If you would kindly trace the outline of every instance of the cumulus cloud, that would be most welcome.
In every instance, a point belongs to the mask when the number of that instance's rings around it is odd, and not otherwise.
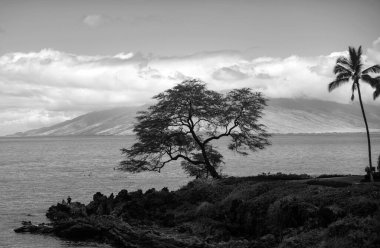
[[[224,67],[217,70],[213,73],[213,78],[217,80],[226,81],[237,81],[245,79],[249,77],[250,76],[246,74],[242,72],[241,72],[237,66],[233,66],[231,67]]]
[[[346,52],[340,52],[314,57],[306,57],[292,56],[285,58],[274,58],[264,57],[251,59],[243,54],[232,51],[223,51],[203,53],[178,57],[161,57],[147,56],[137,53],[121,53],[111,56],[87,56],[67,53],[49,49],[45,49],[38,52],[22,53],[9,53],[0,57],[0,123],[1,135],[50,125],[87,112],[121,106],[140,105],[151,101],[152,96],[167,89],[188,78],[198,78],[206,82],[211,89],[222,91],[242,87],[249,87],[255,90],[260,90],[268,97],[278,97],[287,98],[304,97],[348,103],[350,96],[350,86],[348,85],[331,93],[327,93],[327,84],[333,79],[332,68],[337,58]],[[367,51],[366,62],[372,63],[379,51],[376,45]],[[363,86],[362,90],[365,101],[373,104],[371,97],[373,89]]]
[[[369,61],[373,63],[380,64],[380,37],[378,37],[373,43],[373,44],[372,48],[369,48],[367,52]]]
[[[83,20],[82,20],[84,24],[92,28],[95,28],[107,23],[108,22],[110,21],[110,18],[107,16],[99,14],[92,14],[84,17]]]

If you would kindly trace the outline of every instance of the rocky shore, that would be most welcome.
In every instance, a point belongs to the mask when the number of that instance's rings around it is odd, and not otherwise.
[[[263,176],[236,178],[226,178],[218,180],[195,180],[176,191],[169,191],[166,187],[158,191],[154,189],[130,192],[123,190],[116,195],[105,196],[98,192],[93,197],[93,201],[86,205],[78,202],[58,204],[49,208],[46,215],[52,222],[35,225],[26,221],[14,231],[56,236],[72,240],[88,240],[111,244],[117,247],[254,247],[262,248],[277,247],[380,247],[380,185],[367,183],[355,184],[340,179],[316,180],[303,175],[286,175],[270,176]]]

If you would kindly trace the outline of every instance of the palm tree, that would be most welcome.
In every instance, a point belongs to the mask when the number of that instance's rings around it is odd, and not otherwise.
[[[379,76],[375,78],[374,77],[374,82],[372,83],[376,89],[375,90],[373,94],[374,101],[380,94],[380,76]]]
[[[353,47],[349,47],[349,56],[347,57],[342,56],[337,59],[336,64],[334,68],[334,73],[336,76],[335,80],[328,85],[329,92],[337,88],[343,84],[348,82],[352,79],[352,93],[351,100],[354,101],[354,93],[356,89],[358,92],[359,100],[367,134],[370,176],[371,183],[373,180],[372,170],[371,150],[371,146],[369,130],[367,121],[362,101],[359,80],[369,84],[372,87],[376,89],[373,95],[374,99],[378,97],[380,93],[379,86],[380,88],[380,77],[372,77],[371,74],[378,73],[380,72],[380,65],[375,65],[368,68],[362,71],[362,60],[361,62],[362,50],[360,45],[357,50]]]

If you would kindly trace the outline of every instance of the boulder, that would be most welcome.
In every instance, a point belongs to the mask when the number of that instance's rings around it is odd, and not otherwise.
[[[56,232],[57,235],[71,240],[83,240],[92,239],[96,240],[101,233],[99,228],[89,223],[76,222],[71,226],[70,226],[62,230]]]
[[[54,221],[72,218],[76,218],[85,217],[87,216],[86,207],[84,204],[78,202],[74,202],[69,204],[67,203],[59,203],[56,205],[49,208],[46,214],[46,216],[50,219]]]
[[[20,227],[13,230],[17,233],[30,233],[43,234],[52,233],[53,231],[53,227],[51,224],[47,224],[43,223],[36,225],[33,224],[29,221],[23,221],[21,227]]]

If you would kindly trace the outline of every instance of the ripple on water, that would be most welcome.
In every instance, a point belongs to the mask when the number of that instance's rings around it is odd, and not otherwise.
[[[15,248],[60,247],[106,247],[95,243],[81,242],[70,242],[46,236],[23,234],[14,234],[13,229],[19,226],[22,220],[30,220],[34,222],[46,222],[45,213],[46,209],[69,195],[76,201],[89,202],[93,194],[99,191],[105,194],[116,193],[122,189],[135,190],[139,188],[144,190],[153,187],[159,189],[168,186],[172,191],[189,181],[180,168],[177,163],[173,163],[160,174],[154,173],[128,174],[114,169],[122,158],[120,152],[120,148],[128,146],[134,142],[134,136],[123,137],[53,137],[31,138],[0,138],[0,247]],[[253,175],[264,172],[306,173],[310,174],[337,173],[363,174],[363,169],[367,164],[367,150],[365,134],[326,134],[322,135],[275,135],[271,139],[273,145],[250,156],[242,157],[226,149],[226,139],[217,142],[225,161],[224,172],[229,175],[240,176]],[[380,134],[372,134],[373,151],[380,151]]]

